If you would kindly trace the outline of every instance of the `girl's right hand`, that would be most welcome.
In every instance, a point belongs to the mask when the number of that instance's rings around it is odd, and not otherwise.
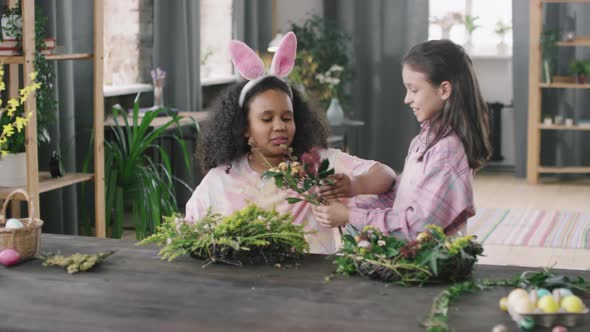
[[[350,177],[345,174],[339,173],[327,177],[334,182],[331,184],[327,184],[320,186],[319,191],[319,196],[327,200],[331,200],[341,198],[346,198],[354,196],[352,192],[352,182]]]

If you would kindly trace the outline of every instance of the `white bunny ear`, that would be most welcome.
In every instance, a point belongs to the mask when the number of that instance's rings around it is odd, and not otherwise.
[[[288,32],[281,40],[279,47],[273,58],[269,73],[272,75],[275,75],[282,78],[287,76],[291,71],[293,69],[296,55],[297,45],[297,40],[295,34],[292,32]]]
[[[243,42],[236,40],[231,40],[229,48],[231,59],[241,75],[248,80],[253,80],[264,75],[265,71],[263,62],[255,52]]]

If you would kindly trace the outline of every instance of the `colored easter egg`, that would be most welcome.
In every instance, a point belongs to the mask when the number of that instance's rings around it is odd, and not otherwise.
[[[508,304],[509,306],[513,306],[513,304],[518,298],[522,297],[526,297],[528,301],[528,299],[529,295],[527,291],[521,288],[517,288],[513,290],[512,290],[509,295],[508,298]]]
[[[579,313],[583,311],[584,311],[585,307],[580,298],[574,295],[570,295],[564,297],[561,302],[561,307],[563,307],[567,312],[574,313]]]
[[[23,225],[18,219],[12,218],[10,219],[8,219],[5,225],[5,228],[8,229],[18,229],[23,227]]]
[[[20,255],[15,249],[11,248],[7,248],[1,251],[0,252],[0,264],[4,265],[5,266],[10,266],[14,265],[20,261]]]
[[[502,311],[507,311],[508,309],[508,298],[506,297],[502,297],[499,302],[499,306]]]
[[[559,311],[559,304],[555,301],[553,296],[551,295],[545,295],[539,299],[537,303],[537,307],[541,309],[544,313],[555,313]]]
[[[508,330],[506,326],[502,324],[498,324],[492,328],[492,332],[508,332]]]
[[[537,296],[539,299],[547,295],[551,295],[551,291],[550,293],[549,290],[548,290],[544,288],[540,288],[536,290]]]
[[[530,301],[528,297],[521,297],[523,296],[516,298],[510,306],[518,313],[521,314],[526,314],[534,312],[535,308],[535,307]]]
[[[524,330],[531,330],[535,327],[535,323],[533,319],[529,317],[527,317],[518,322],[519,329],[520,328]]]

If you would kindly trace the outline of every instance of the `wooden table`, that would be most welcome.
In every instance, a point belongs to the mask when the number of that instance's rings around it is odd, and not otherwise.
[[[130,241],[56,235],[42,235],[42,251],[60,250],[65,254],[76,252],[94,252],[118,249],[116,253],[93,272],[69,275],[63,269],[55,267],[42,267],[38,259],[10,268],[0,267],[0,331],[287,331],[424,331],[417,324],[428,312],[434,298],[445,286],[403,288],[357,277],[349,278],[338,276],[327,283],[324,278],[334,271],[334,264],[323,256],[311,255],[306,257],[299,268],[277,268],[265,266],[239,268],[225,265],[210,265],[203,269],[201,261],[184,256],[171,263],[160,260],[155,247],[137,247]],[[457,331],[490,331],[495,324],[504,323],[512,332],[517,330],[509,316],[498,309],[498,299],[506,294],[507,289],[499,288],[464,297],[450,310],[451,324]],[[507,278],[524,269],[493,266],[477,266],[476,277],[495,278]],[[569,331],[588,331],[588,324]],[[589,278],[590,271],[577,273]]]

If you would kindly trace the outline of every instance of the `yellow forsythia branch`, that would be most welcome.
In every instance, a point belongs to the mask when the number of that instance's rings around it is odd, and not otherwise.
[[[25,102],[30,95],[40,88],[40,83],[36,82],[37,72],[34,72],[29,75],[30,84],[19,91],[19,98],[12,98],[7,101],[5,107],[0,109],[0,114],[6,112],[6,115],[12,120],[7,124],[2,126],[2,131],[0,135],[0,158],[3,157],[10,152],[6,150],[6,146],[15,132],[20,133],[24,127],[25,127],[32,116],[32,113],[30,112],[23,116],[15,116],[16,109]],[[3,64],[0,63],[0,91],[5,90],[5,85],[3,80],[4,74]],[[0,98],[0,100],[0,106],[4,104]]]

